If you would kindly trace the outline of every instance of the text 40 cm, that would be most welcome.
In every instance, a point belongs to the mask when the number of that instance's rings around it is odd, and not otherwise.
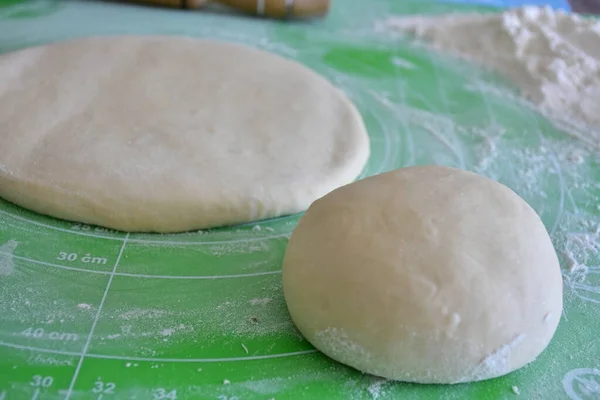
[[[55,331],[47,332],[42,328],[38,328],[30,327],[21,332],[21,335],[25,337],[39,339],[44,339],[62,341],[75,341],[79,340],[79,335],[75,333],[59,332]]]
[[[103,264],[103,265],[107,263],[107,259],[103,257],[98,257],[94,256],[89,253],[87,253],[82,256],[76,253],[72,253],[60,252],[57,258],[57,260],[73,262],[74,261],[79,260],[84,263],[95,264]]]

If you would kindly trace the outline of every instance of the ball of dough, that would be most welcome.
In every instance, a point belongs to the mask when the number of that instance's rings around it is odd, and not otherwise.
[[[510,189],[496,182],[472,173],[446,167],[429,166],[404,168],[362,180],[338,189],[312,204],[293,233],[286,252],[283,269],[284,292],[290,313],[299,330],[315,347],[334,359],[368,373],[396,380],[425,383],[454,383],[482,380],[504,375],[534,360],[549,343],[557,327],[562,311],[562,278],[557,256],[545,227],[533,209]]]
[[[129,36],[86,38],[22,50],[0,56],[0,196],[40,213],[128,231],[175,232],[250,221],[304,211],[314,200],[355,179],[367,162],[370,144],[361,116],[344,94],[319,75],[297,63],[266,52],[227,43],[181,37]]]

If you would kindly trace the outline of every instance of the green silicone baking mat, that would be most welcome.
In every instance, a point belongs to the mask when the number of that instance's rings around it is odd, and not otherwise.
[[[505,183],[528,201],[542,217],[561,258],[565,283],[565,310],[553,343],[533,364],[501,378],[478,383],[443,386],[394,383],[360,373],[324,357],[302,338],[289,318],[282,293],[280,269],[287,241],[301,215],[296,215],[231,227],[172,235],[130,234],[45,217],[0,200],[0,400],[91,399],[214,400],[285,399],[600,399],[600,163],[584,132],[567,124],[554,124],[517,96],[515,89],[497,76],[414,43],[376,31],[373,25],[391,15],[415,13],[430,14],[463,10],[496,11],[487,7],[416,1],[336,1],[329,18],[323,21],[284,23],[217,13],[179,11],[105,2],[51,1],[4,2],[0,10],[0,51],[5,52],[35,45],[89,35],[160,34],[218,38],[261,48],[297,60],[321,74],[345,91],[360,109],[371,136],[372,155],[363,177],[404,166],[435,163],[472,170]]]

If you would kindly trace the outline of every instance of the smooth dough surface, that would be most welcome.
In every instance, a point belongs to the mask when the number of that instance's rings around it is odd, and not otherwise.
[[[283,270],[284,293],[292,317],[298,328],[314,346],[334,359],[365,372],[396,380],[426,383],[453,383],[482,380],[506,374],[532,361],[549,344],[562,314],[562,277],[556,253],[543,224],[533,209],[510,189],[496,182],[472,173],[444,167],[429,166],[404,168],[359,181],[338,189],[313,203],[293,233],[286,252]]]
[[[313,201],[338,187],[354,180],[365,166],[369,153],[368,137],[359,113],[344,95],[326,80],[298,63],[258,50],[227,43],[180,37],[127,36],[123,37],[93,37],[17,51],[0,56],[0,197],[44,214],[129,231],[175,232],[250,221],[302,211]]]

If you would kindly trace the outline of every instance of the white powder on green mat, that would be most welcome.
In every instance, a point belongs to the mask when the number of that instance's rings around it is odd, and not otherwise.
[[[512,80],[521,88],[523,95],[539,105],[544,111],[562,119],[574,119],[591,127],[594,141],[600,143],[600,85],[600,22],[547,7],[527,6],[493,14],[452,14],[432,17],[422,16],[394,17],[377,26],[389,31],[396,31],[410,34],[429,42],[435,47],[474,61],[503,74]]]
[[[9,240],[9,241],[0,245],[0,277],[5,276],[11,275],[14,269],[13,253],[18,244],[15,240]]]

